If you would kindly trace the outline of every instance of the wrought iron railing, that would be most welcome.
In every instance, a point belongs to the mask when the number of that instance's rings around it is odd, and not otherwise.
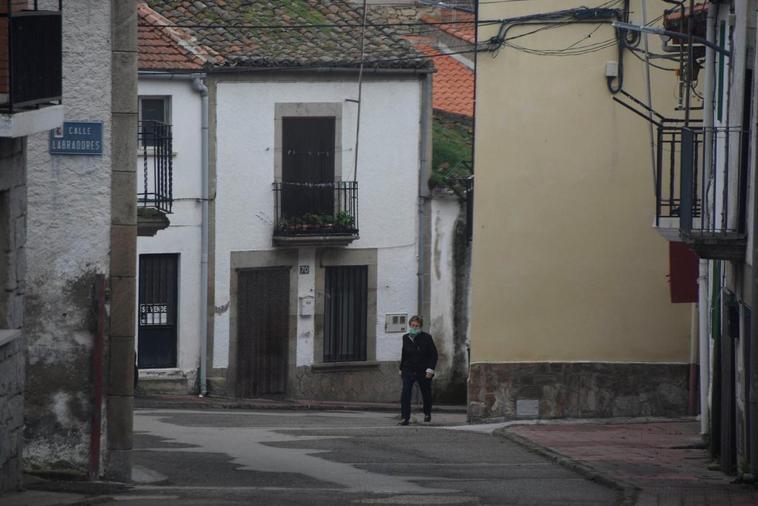
[[[60,103],[62,94],[62,40],[61,1],[58,1],[58,11],[39,10],[36,0],[31,5],[25,0],[0,0],[0,111],[9,113],[53,103]]]
[[[154,208],[165,213],[171,213],[173,201],[173,154],[171,125],[155,121],[140,121],[139,126],[139,144],[143,175],[138,194],[138,205],[142,207]]]
[[[682,126],[660,125],[657,132],[656,157],[656,225],[660,226],[662,218],[679,218],[681,210],[681,200]],[[695,177],[693,189],[695,197],[692,203],[692,215],[697,219],[700,215],[702,202],[697,191],[698,175],[702,175],[701,160],[697,157],[700,153],[699,147],[702,142],[702,130],[695,130],[693,153]]]
[[[717,127],[713,128],[693,127],[689,128],[664,126],[658,129],[658,153],[656,177],[656,220],[659,225],[662,218],[679,218],[679,230],[683,236],[691,238],[704,237],[715,238],[739,235],[745,232],[747,173],[747,131],[740,128]],[[707,158],[711,163],[705,164]]]
[[[275,216],[274,233],[278,236],[358,236],[358,187],[356,181],[339,181],[329,183],[277,182],[273,183],[275,199]]]

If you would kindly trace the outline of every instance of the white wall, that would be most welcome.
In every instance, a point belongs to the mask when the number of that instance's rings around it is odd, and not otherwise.
[[[217,181],[215,251],[215,302],[217,313],[214,322],[213,367],[226,367],[228,362],[230,281],[230,252],[235,251],[272,250],[274,201],[272,187],[274,179],[275,103],[342,103],[342,180],[352,180],[356,117],[356,104],[344,100],[357,97],[356,80],[317,80],[300,76],[298,80],[282,81],[220,82],[217,91],[217,124],[216,173]],[[358,178],[359,184],[359,225],[361,238],[351,244],[349,248],[378,248],[377,333],[377,360],[399,360],[399,334],[384,334],[384,313],[389,312],[416,312],[417,197],[419,158],[420,85],[417,78],[364,81]],[[313,361],[313,318],[299,318],[297,364],[306,365]],[[305,250],[300,258],[313,262]]]
[[[138,254],[163,253],[179,253],[179,280],[177,346],[177,368],[191,375],[199,365],[200,327],[200,287],[201,211],[201,96],[192,90],[191,81],[181,80],[149,80],[141,79],[138,84],[138,95],[171,96],[171,118],[173,141],[173,189],[174,201],[169,228],[158,232],[155,237],[138,237]],[[141,186],[143,158],[138,159],[138,178]]]
[[[460,204],[456,198],[434,198],[432,202],[431,231],[432,235],[431,292],[431,305],[430,309],[431,319],[428,324],[430,331],[434,338],[440,357],[438,372],[446,371],[451,367],[455,351],[454,345],[455,287],[454,244],[456,223],[461,209]]]
[[[91,409],[90,353],[94,340],[92,325],[92,290],[97,274],[109,275],[111,209],[111,3],[98,0],[68,2],[63,10],[63,98],[65,121],[102,122],[102,156],[54,155],[49,154],[49,133],[45,132],[28,137],[26,243],[27,271],[25,290],[24,328],[28,367],[27,372],[25,465],[29,466],[63,462],[71,469],[87,469]]]

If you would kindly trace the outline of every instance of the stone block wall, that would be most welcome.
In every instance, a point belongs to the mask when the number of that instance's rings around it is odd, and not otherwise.
[[[683,416],[687,414],[689,364],[593,363],[477,363],[471,365],[468,390],[468,418],[474,422],[497,419],[538,418],[569,418],[664,416]]]
[[[7,334],[8,329],[21,329],[23,322],[23,312],[24,280],[26,269],[24,246],[26,234],[25,139],[1,138],[0,143],[0,330],[0,399],[0,478],[0,493],[21,487],[24,413],[25,365],[25,349],[20,331],[17,335]]]
[[[352,368],[341,364],[333,366],[324,365],[313,368],[309,366],[298,367],[294,379],[288,386],[288,396],[298,399],[356,402],[399,402],[401,385],[397,362],[380,362],[373,366],[362,365]]]
[[[24,362],[23,343],[22,339],[15,339],[4,345],[0,346],[0,426],[2,430],[0,434],[0,493],[20,488],[22,475],[23,411],[24,369]]]

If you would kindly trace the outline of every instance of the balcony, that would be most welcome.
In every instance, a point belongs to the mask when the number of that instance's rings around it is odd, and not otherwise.
[[[273,186],[275,201],[275,217],[273,243],[278,246],[345,246],[359,237],[358,222],[358,190],[356,181],[340,181],[331,183],[275,182]]]
[[[746,242],[746,225],[747,131],[735,128],[687,128],[665,125],[660,125],[658,131],[656,186],[656,228],[667,238],[673,240],[682,239],[700,258],[730,260],[737,260],[744,257]],[[706,166],[705,161],[710,155],[711,162]]]
[[[138,157],[142,176],[138,183],[138,235],[143,236],[154,236],[158,231],[169,227],[168,214],[172,213],[173,197],[173,153],[171,125],[155,121],[140,121],[138,134],[140,151]]]
[[[28,9],[29,2],[16,0],[0,0],[0,137],[18,137],[55,128],[63,122],[63,109],[61,104],[62,88],[62,30],[60,2],[56,11],[38,9],[36,0],[33,9]]]

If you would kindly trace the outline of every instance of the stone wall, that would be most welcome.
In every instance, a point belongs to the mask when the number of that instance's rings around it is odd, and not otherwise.
[[[379,362],[374,365],[361,364],[355,367],[350,367],[342,364],[297,367],[294,380],[288,387],[289,396],[298,399],[365,402],[399,402],[401,385],[398,362]]]
[[[367,17],[369,22],[375,25],[393,25],[386,28],[400,34],[417,34],[423,31],[420,26],[402,26],[402,24],[416,23],[421,9],[414,4],[410,3],[406,5],[381,5],[381,4],[369,6],[369,13]]]
[[[1,138],[0,143],[0,281],[2,288],[0,292],[0,428],[0,493],[21,487],[24,412],[25,360],[23,339],[19,330],[23,323],[23,302],[25,267],[25,223],[26,215],[25,158],[25,139]]]
[[[0,433],[0,494],[6,491],[17,489],[21,487],[22,467],[21,455],[22,451],[24,366],[23,343],[22,339],[16,339],[0,346],[0,425],[3,429]]]
[[[623,417],[648,416],[683,416],[687,414],[689,364],[592,363],[477,363],[470,366],[468,412],[470,421],[482,421],[490,419]]]
[[[314,367],[310,366],[298,367],[288,386],[288,397],[295,399],[356,402],[399,403],[402,384],[399,372],[399,361],[389,361],[357,365],[353,367],[345,364],[320,364]],[[432,382],[433,402],[450,402],[450,383],[448,378]],[[414,388],[414,402],[420,402],[420,394]]]

